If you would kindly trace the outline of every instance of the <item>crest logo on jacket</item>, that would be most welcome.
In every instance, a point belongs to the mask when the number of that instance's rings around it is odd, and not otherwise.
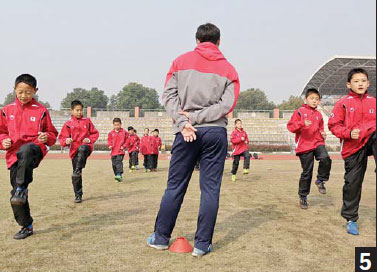
[[[11,115],[9,116],[10,120],[14,120],[15,119],[14,115]]]
[[[374,109],[369,109],[369,113],[372,114],[374,113]]]
[[[307,118],[307,114],[305,112],[304,117]]]
[[[332,118],[335,116],[333,112],[332,112],[329,117]]]
[[[350,112],[354,112],[354,108],[351,107],[350,110]]]
[[[36,118],[34,117],[30,117],[30,121],[35,122]]]

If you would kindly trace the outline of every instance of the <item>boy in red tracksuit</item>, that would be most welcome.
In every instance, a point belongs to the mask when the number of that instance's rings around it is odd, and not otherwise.
[[[140,143],[140,151],[144,157],[144,160],[143,165],[146,172],[150,172],[152,168],[152,155],[151,157],[152,151],[152,140],[153,142],[152,136],[149,135],[149,129],[147,128],[145,128],[143,137],[141,138]]]
[[[112,166],[114,173],[116,182],[122,182],[123,166],[123,160],[125,153],[126,145],[126,141],[128,137],[128,131],[123,130],[121,120],[120,118],[114,118],[113,123],[114,129],[108,133],[108,147],[111,151],[111,156]]]
[[[376,163],[377,154],[376,137],[376,99],[368,94],[367,90],[370,85],[368,74],[366,70],[359,68],[355,68],[349,72],[346,85],[350,90],[349,94],[338,101],[334,107],[329,119],[328,126],[331,132],[341,140],[341,153],[344,160],[345,172],[344,178],[345,182],[343,188],[343,205],[341,210],[341,214],[347,221],[347,233],[354,235],[359,235],[357,221],[359,217],[358,212],[361,195],[362,185],[367,166],[368,156],[373,155]]]
[[[332,162],[325,147],[325,142],[326,134],[324,130],[324,123],[321,113],[316,109],[320,102],[321,97],[318,90],[311,88],[306,91],[305,96],[305,104],[294,112],[290,120],[287,125],[289,131],[296,134],[296,155],[299,156],[303,171],[300,178],[299,185],[299,189],[298,193],[300,198],[300,205],[302,209],[308,209],[307,196],[309,195],[313,172],[314,162],[314,157],[319,163],[316,184],[320,193],[324,194],[326,193],[325,182],[329,180],[331,166]]]
[[[159,131],[160,130],[156,129],[151,133],[153,134],[151,137],[152,141],[151,142],[152,146],[151,151],[152,171],[155,172],[157,172],[158,160],[159,151],[162,145],[162,143],[161,138],[157,135],[159,135]]]
[[[0,112],[0,149],[6,150],[6,161],[7,167],[10,171],[10,179],[12,187],[11,196],[10,200],[15,219],[22,228],[19,232],[14,235],[13,239],[23,239],[33,234],[33,218],[31,217],[28,199],[28,186],[33,180],[33,170],[38,167],[41,161],[48,151],[48,146],[55,145],[58,133],[52,123],[48,110],[33,98],[38,89],[36,79],[32,76],[28,74],[24,74],[17,77],[14,88],[16,95],[15,101],[3,107]]]
[[[82,169],[85,168],[86,162],[92,151],[93,151],[94,145],[99,136],[99,132],[95,127],[90,119],[83,117],[83,104],[78,100],[71,101],[71,119],[66,122],[63,126],[59,136],[59,140],[62,147],[70,146],[70,150],[69,155],[72,161],[73,170],[72,177],[72,182],[75,195],[74,203],[81,203],[82,201],[83,190],[82,181]]]
[[[129,157],[129,163],[130,173],[132,173],[135,169],[136,163],[137,163],[139,148],[140,143],[140,139],[136,134],[134,129],[131,125],[129,128],[128,126],[128,131],[129,135],[126,141],[126,146],[128,151]]]
[[[235,122],[236,129],[232,132],[231,136],[231,140],[233,152],[234,162],[233,160],[233,165],[231,173],[232,173],[232,181],[236,181],[236,174],[238,169],[240,158],[242,155],[244,158],[244,169],[243,174],[248,174],[249,169],[250,165],[250,154],[248,150],[248,148],[249,140],[246,132],[242,127],[242,122],[240,119],[236,119]]]

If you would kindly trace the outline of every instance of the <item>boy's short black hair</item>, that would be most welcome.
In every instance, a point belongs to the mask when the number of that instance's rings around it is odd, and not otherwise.
[[[159,133],[159,130],[158,129],[154,129],[153,132],[155,132]]]
[[[81,106],[83,109],[84,107],[81,101],[77,100],[73,100],[71,103],[71,107],[72,111],[76,106]]]
[[[201,43],[206,42],[210,42],[214,44],[218,44],[217,43],[220,39],[220,29],[216,26],[215,25],[210,23],[205,23],[207,24],[200,25],[197,30],[196,35],[196,39],[200,41]]]
[[[351,82],[353,75],[361,73],[362,74],[366,75],[366,76],[369,81],[369,76],[367,71],[365,69],[361,68],[355,68],[351,70],[350,70],[347,77],[347,82]]]
[[[19,76],[18,76],[15,81],[15,85],[16,87],[19,83],[23,83],[27,84],[33,88],[36,89],[37,85],[37,81],[35,77],[29,74],[23,74]]]
[[[116,122],[121,124],[122,123],[120,118],[114,118],[113,120],[113,124],[116,123]]]
[[[242,124],[242,120],[240,119],[236,119],[235,121],[235,125],[237,122],[241,122]]]
[[[319,91],[317,89],[313,88],[310,88],[306,90],[305,94],[305,98],[306,98],[310,95],[313,94],[313,93],[318,95],[321,100],[321,95]]]
[[[135,129],[131,126],[129,126],[128,129],[128,131],[133,130]]]

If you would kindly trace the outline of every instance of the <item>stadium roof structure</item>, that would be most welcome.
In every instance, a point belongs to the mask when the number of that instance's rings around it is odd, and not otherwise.
[[[368,91],[370,95],[376,97],[376,57],[340,56],[335,56],[318,69],[306,85],[301,95],[304,95],[307,89],[311,88],[315,88],[319,90],[323,97],[336,96],[342,96],[348,94],[349,91],[346,87],[347,75],[350,70],[354,68],[363,68],[367,70],[369,75],[370,85]]]

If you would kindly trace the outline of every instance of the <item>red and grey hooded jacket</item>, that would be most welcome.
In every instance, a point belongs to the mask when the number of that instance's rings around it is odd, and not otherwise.
[[[216,45],[210,42],[205,42],[199,44],[194,50],[178,57],[173,63],[167,75],[165,86],[162,96],[162,100],[167,112],[173,118],[173,123],[174,133],[181,132],[186,123],[190,121],[193,126],[198,127],[219,126],[226,127],[228,122],[226,115],[232,111],[236,105],[239,93],[240,87],[238,75],[235,69],[226,59]],[[182,110],[189,113],[189,121],[185,116],[178,114]]]
[[[64,147],[68,146],[66,142],[66,138],[71,138],[74,140],[70,146],[70,150],[69,155],[72,160],[76,156],[79,146],[84,145],[88,145],[92,153],[94,144],[97,140],[99,136],[99,133],[90,119],[84,117],[79,119],[71,115],[71,119],[66,122],[63,126],[60,133],[59,138],[60,144]],[[90,139],[90,143],[85,143],[82,141],[86,138]]]
[[[157,136],[151,136],[151,154],[155,154],[153,155],[159,154],[159,149],[161,148],[162,144],[161,138]]]
[[[325,145],[325,141],[320,132],[324,132],[324,123],[322,115],[318,110],[314,109],[304,103],[301,108],[297,109],[293,114],[290,120],[287,125],[289,131],[296,134],[295,140],[296,146],[296,154],[306,153],[316,149],[320,145]],[[305,120],[309,120],[313,123],[309,126],[305,126]]]
[[[371,134],[376,131],[376,99],[367,93],[360,95],[350,91],[348,95],[339,100],[335,105],[329,119],[328,126],[331,132],[341,140],[341,153],[343,158],[349,157],[363,147],[367,142]],[[351,139],[351,131],[354,129],[360,129],[360,134],[359,139]]]
[[[6,152],[6,159],[7,167],[9,168],[17,161],[17,157],[16,153],[22,145],[29,143],[33,143],[39,146],[44,156],[47,154],[48,150],[47,146],[55,145],[58,133],[51,121],[50,115],[48,111],[44,106],[40,104],[34,99],[30,102],[24,105],[16,98],[14,102],[3,107],[3,108],[0,112],[0,149],[4,149],[2,145],[2,140],[9,138],[11,139],[11,147]],[[44,145],[38,141],[38,132],[43,132],[47,133],[47,141]]]
[[[131,135],[130,133],[126,141],[126,145],[129,154],[134,151],[139,152],[139,150],[140,138],[135,134]]]
[[[144,155],[148,155],[152,154],[152,143],[153,139],[151,138],[154,136],[145,135],[141,138],[140,143],[140,152]]]
[[[118,132],[114,129],[108,133],[108,147],[112,146],[111,152],[111,156],[124,155],[125,153],[126,145],[126,141],[129,135],[127,131],[122,128],[121,127],[119,131]]]
[[[246,151],[248,151],[248,146],[249,140],[246,132],[242,127],[239,131],[237,128],[232,132],[231,136],[231,140],[233,152],[232,154],[235,155],[239,155]],[[241,139],[243,136],[244,140]]]

